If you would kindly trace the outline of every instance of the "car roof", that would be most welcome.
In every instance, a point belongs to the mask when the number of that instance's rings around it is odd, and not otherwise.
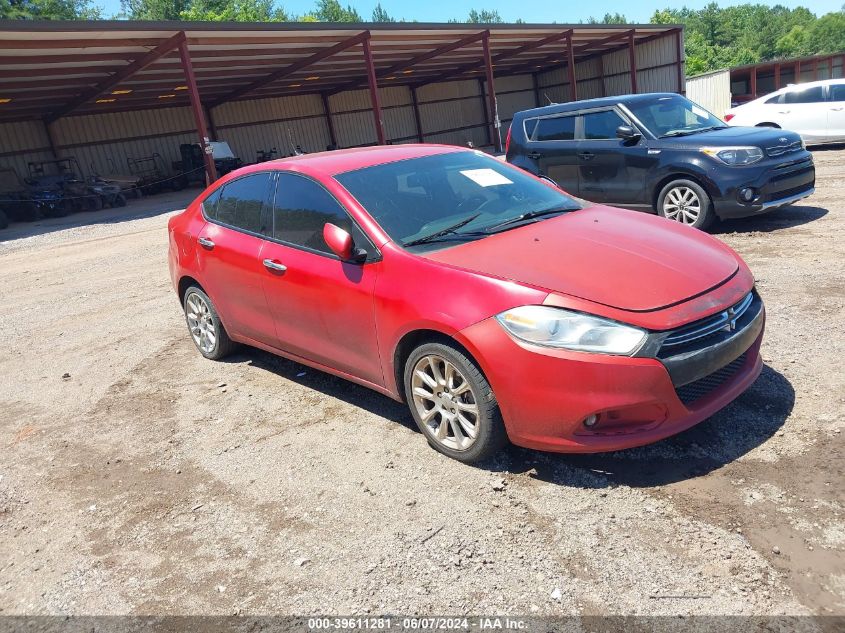
[[[823,86],[828,85],[845,83],[845,78],[835,78],[831,79],[819,80],[810,82],[794,83],[789,84],[766,96],[770,96],[772,94],[802,89],[810,87]]]
[[[612,106],[618,104],[634,104],[641,101],[649,101],[657,97],[666,97],[681,96],[675,93],[644,93],[640,94],[628,94],[559,103],[555,103],[545,106],[522,111],[515,114],[513,118],[531,116],[540,116],[586,109]]]
[[[472,151],[467,148],[435,144],[404,144],[389,146],[375,146],[345,149],[293,156],[259,164],[266,168],[280,168],[306,172],[319,172],[324,175],[332,176],[346,172],[382,164],[421,157],[460,151]]]

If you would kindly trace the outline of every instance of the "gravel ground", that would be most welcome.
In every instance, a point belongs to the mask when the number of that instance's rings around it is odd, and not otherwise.
[[[0,234],[0,328],[5,340],[0,372],[0,614],[419,614],[504,613],[530,615],[597,614],[845,614],[845,531],[843,489],[845,246],[845,150],[817,151],[817,194],[802,204],[755,219],[721,224],[716,234],[739,252],[755,272],[769,312],[763,375],[748,392],[719,414],[678,437],[644,448],[596,456],[551,455],[513,448],[485,469],[464,466],[429,449],[403,406],[370,391],[262,352],[249,350],[221,364],[203,360],[192,346],[166,270],[166,223],[170,210],[185,205],[187,192],[132,202],[128,209],[14,226]]]

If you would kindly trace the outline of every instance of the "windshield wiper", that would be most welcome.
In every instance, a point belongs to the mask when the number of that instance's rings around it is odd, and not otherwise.
[[[503,221],[485,228],[484,233],[494,233],[498,230],[521,222],[545,216],[563,213],[578,210],[578,207],[556,207],[556,208],[532,211],[526,212],[520,215]]]
[[[407,242],[403,243],[403,246],[408,247],[435,241],[448,235],[456,232],[460,228],[468,224],[480,216],[480,213],[476,213],[454,224],[429,235]]]
[[[717,130],[721,129],[725,129],[729,126],[720,125],[712,126],[690,130],[683,130],[673,131],[663,135],[659,138],[664,138],[684,136],[695,134],[703,132]]]

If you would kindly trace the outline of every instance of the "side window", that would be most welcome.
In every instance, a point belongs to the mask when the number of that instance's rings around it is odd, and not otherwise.
[[[222,187],[219,187],[202,201],[202,207],[203,211],[207,219],[216,219],[217,205],[222,191]]]
[[[604,111],[588,113],[583,115],[584,133],[584,138],[591,140],[601,140],[616,139],[616,128],[627,123],[613,110]]]
[[[845,83],[830,84],[829,86],[830,101],[845,102]]]
[[[823,101],[823,86],[816,86],[814,87],[791,91],[784,94],[784,103],[791,103],[795,104],[800,103],[815,103]]]
[[[765,101],[766,104],[773,104],[782,103],[784,95],[780,94],[770,98]]]
[[[216,208],[215,220],[233,227],[260,234],[269,234],[270,226],[270,215],[266,206],[268,199],[272,180],[270,172],[266,172],[248,176],[234,180],[223,186]]]
[[[350,232],[358,245],[362,247],[360,231],[356,231],[349,216],[337,201],[322,187],[308,178],[281,172],[278,177],[274,207],[274,239],[326,253],[332,253],[323,238],[323,228],[326,223],[332,223]]]
[[[532,118],[524,121],[524,128],[527,140],[533,137],[539,118]]]
[[[538,120],[533,140],[538,141],[574,140],[575,136],[575,124],[576,118],[573,114],[569,116],[561,116],[542,118]]]

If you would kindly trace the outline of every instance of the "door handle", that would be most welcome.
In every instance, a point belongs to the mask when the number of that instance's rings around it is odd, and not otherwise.
[[[537,151],[533,151],[528,153],[528,157],[535,160],[540,158],[541,157],[541,153]]]
[[[269,270],[280,272],[284,272],[288,269],[286,266],[275,260],[269,259],[263,259],[263,265]]]
[[[843,109],[843,107],[831,107],[833,108],[829,108],[833,111],[842,111]]]
[[[215,244],[212,240],[204,237],[198,237],[198,243],[205,248],[210,250],[214,248]]]
[[[781,110],[783,111],[778,111],[779,114],[786,114],[790,113],[790,110]]]
[[[596,154],[589,152],[579,152],[577,155],[584,160],[590,160],[594,158]]]

